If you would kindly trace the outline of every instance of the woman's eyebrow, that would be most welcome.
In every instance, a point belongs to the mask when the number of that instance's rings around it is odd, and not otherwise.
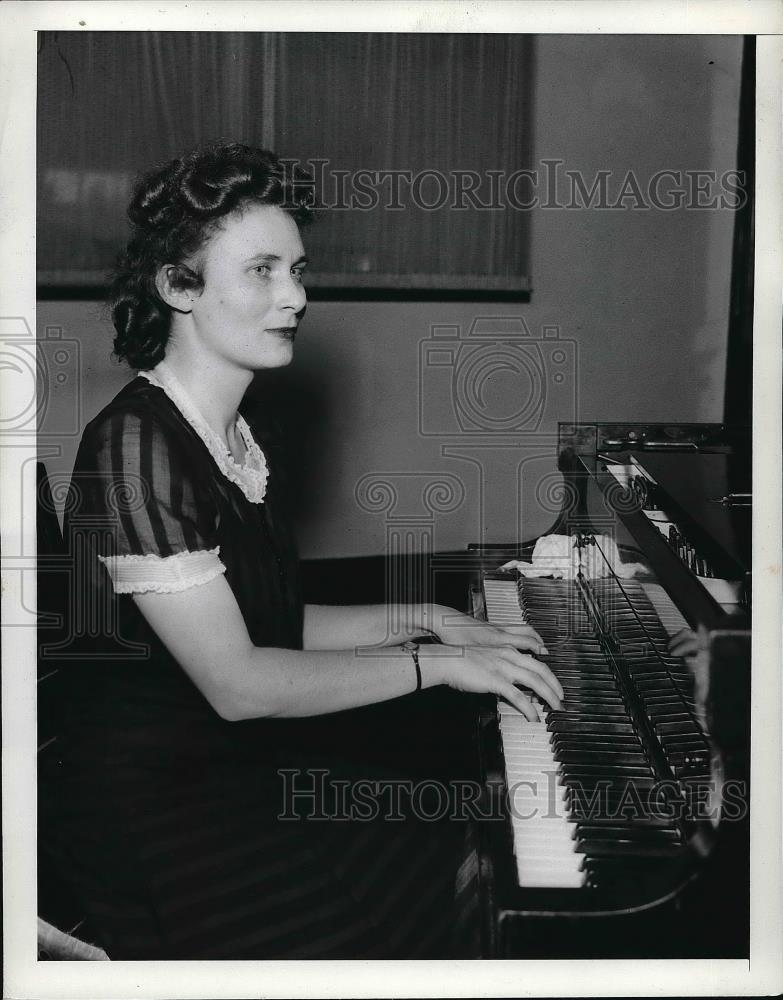
[[[278,262],[282,260],[282,259],[279,255],[272,253],[261,252],[247,259],[244,263],[251,263],[257,261],[265,261]],[[302,255],[293,262],[292,266],[309,263],[306,255]]]

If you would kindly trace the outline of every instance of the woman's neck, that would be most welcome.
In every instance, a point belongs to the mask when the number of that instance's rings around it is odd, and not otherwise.
[[[252,372],[224,364],[219,360],[184,350],[175,343],[170,342],[165,357],[165,362],[191,398],[202,416],[213,430],[230,447],[232,442],[238,407],[253,378]]]

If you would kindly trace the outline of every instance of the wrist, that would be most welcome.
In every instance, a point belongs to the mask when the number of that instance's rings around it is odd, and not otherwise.
[[[455,651],[453,647],[448,647],[426,644],[418,647],[418,657],[422,689],[448,684],[449,668],[449,662]]]
[[[428,632],[438,636],[443,626],[444,619],[451,609],[439,604],[421,604],[416,606],[415,627],[420,628],[425,632]]]

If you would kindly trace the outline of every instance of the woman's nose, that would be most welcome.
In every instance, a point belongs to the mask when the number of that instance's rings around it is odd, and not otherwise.
[[[307,300],[306,293],[300,278],[293,275],[289,275],[282,279],[282,284],[279,291],[278,305],[282,308],[287,308],[297,312],[304,308]]]

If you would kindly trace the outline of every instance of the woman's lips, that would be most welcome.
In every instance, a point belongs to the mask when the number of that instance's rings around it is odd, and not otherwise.
[[[292,340],[294,339],[296,331],[296,327],[282,327],[278,328],[269,328],[265,331],[270,333],[275,334],[285,339]]]

